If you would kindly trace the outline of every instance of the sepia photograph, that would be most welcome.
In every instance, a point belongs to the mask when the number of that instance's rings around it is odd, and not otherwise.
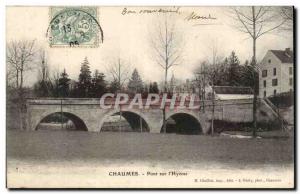
[[[294,103],[296,78],[295,65],[295,7],[291,6],[129,6],[16,6],[10,5],[5,7],[6,125],[6,188],[11,189],[218,189],[295,189],[295,116]]]

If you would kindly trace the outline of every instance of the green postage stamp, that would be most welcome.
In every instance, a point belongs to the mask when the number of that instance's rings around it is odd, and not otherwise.
[[[99,23],[98,18],[98,14],[97,7],[50,7],[50,23],[47,32],[47,36],[49,40],[50,47],[98,47],[99,43],[103,43],[103,32]]]

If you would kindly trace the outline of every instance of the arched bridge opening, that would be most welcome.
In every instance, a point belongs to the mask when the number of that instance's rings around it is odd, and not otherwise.
[[[140,115],[136,113],[128,111],[121,111],[123,112],[118,112],[113,114],[106,118],[105,119],[103,124],[101,127],[100,131],[103,132],[113,131],[114,132],[149,132],[150,130],[148,125],[144,118]]]
[[[173,133],[180,134],[193,135],[202,134],[202,128],[200,123],[198,120],[198,119],[191,115],[186,113],[177,113],[167,118],[166,123],[166,133]],[[161,133],[165,133],[164,128],[162,125],[161,132]]]
[[[82,131],[86,131],[88,130],[86,125],[82,119],[75,115],[71,113],[65,112],[56,112],[51,114],[50,114],[43,118],[39,123],[35,129],[36,130],[69,130]]]

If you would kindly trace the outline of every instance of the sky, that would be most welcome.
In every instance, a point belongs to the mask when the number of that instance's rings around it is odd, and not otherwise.
[[[87,57],[92,71],[96,69],[106,74],[108,80],[111,77],[108,71],[109,67],[116,62],[116,58],[120,57],[126,64],[130,64],[130,70],[136,68],[144,81],[162,81],[164,77],[164,71],[156,62],[153,57],[154,52],[149,41],[155,32],[157,22],[163,18],[163,15],[158,13],[136,14],[122,14],[125,9],[138,12],[144,9],[157,9],[160,7],[98,7],[98,21],[104,33],[104,42],[93,48],[74,47],[54,48],[49,46],[49,37],[46,36],[48,27],[50,22],[49,7],[36,6],[38,7],[6,7],[6,38],[7,42],[14,40],[35,40],[37,47],[45,49],[48,63],[51,71],[61,71],[65,68],[71,79],[78,79],[81,64],[85,57]],[[182,39],[182,59],[179,64],[173,67],[169,71],[169,77],[173,74],[178,79],[184,80],[193,78],[193,70],[204,60],[210,60],[212,53],[212,45],[216,45],[218,49],[218,54],[223,57],[227,56],[234,50],[242,63],[246,60],[251,58],[252,52],[252,42],[250,38],[233,27],[233,21],[229,16],[228,7],[178,7],[180,14],[175,13],[170,15],[176,20],[176,28]],[[292,48],[293,42],[292,33],[284,32],[280,33],[274,33],[263,36],[257,41],[257,56],[259,62],[269,49],[274,49],[282,50],[286,48]],[[28,72],[25,76],[25,85],[31,86],[37,79],[37,72]],[[206,17],[210,16],[217,19],[211,20],[187,20],[187,17],[193,13],[199,16]],[[168,9],[176,10],[177,7],[163,8]]]

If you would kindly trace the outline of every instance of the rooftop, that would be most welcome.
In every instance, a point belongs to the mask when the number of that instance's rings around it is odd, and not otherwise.
[[[269,50],[283,63],[293,63],[294,59],[293,61],[294,58],[293,55],[293,51],[291,50],[289,49],[291,48],[287,48],[284,50]]]

